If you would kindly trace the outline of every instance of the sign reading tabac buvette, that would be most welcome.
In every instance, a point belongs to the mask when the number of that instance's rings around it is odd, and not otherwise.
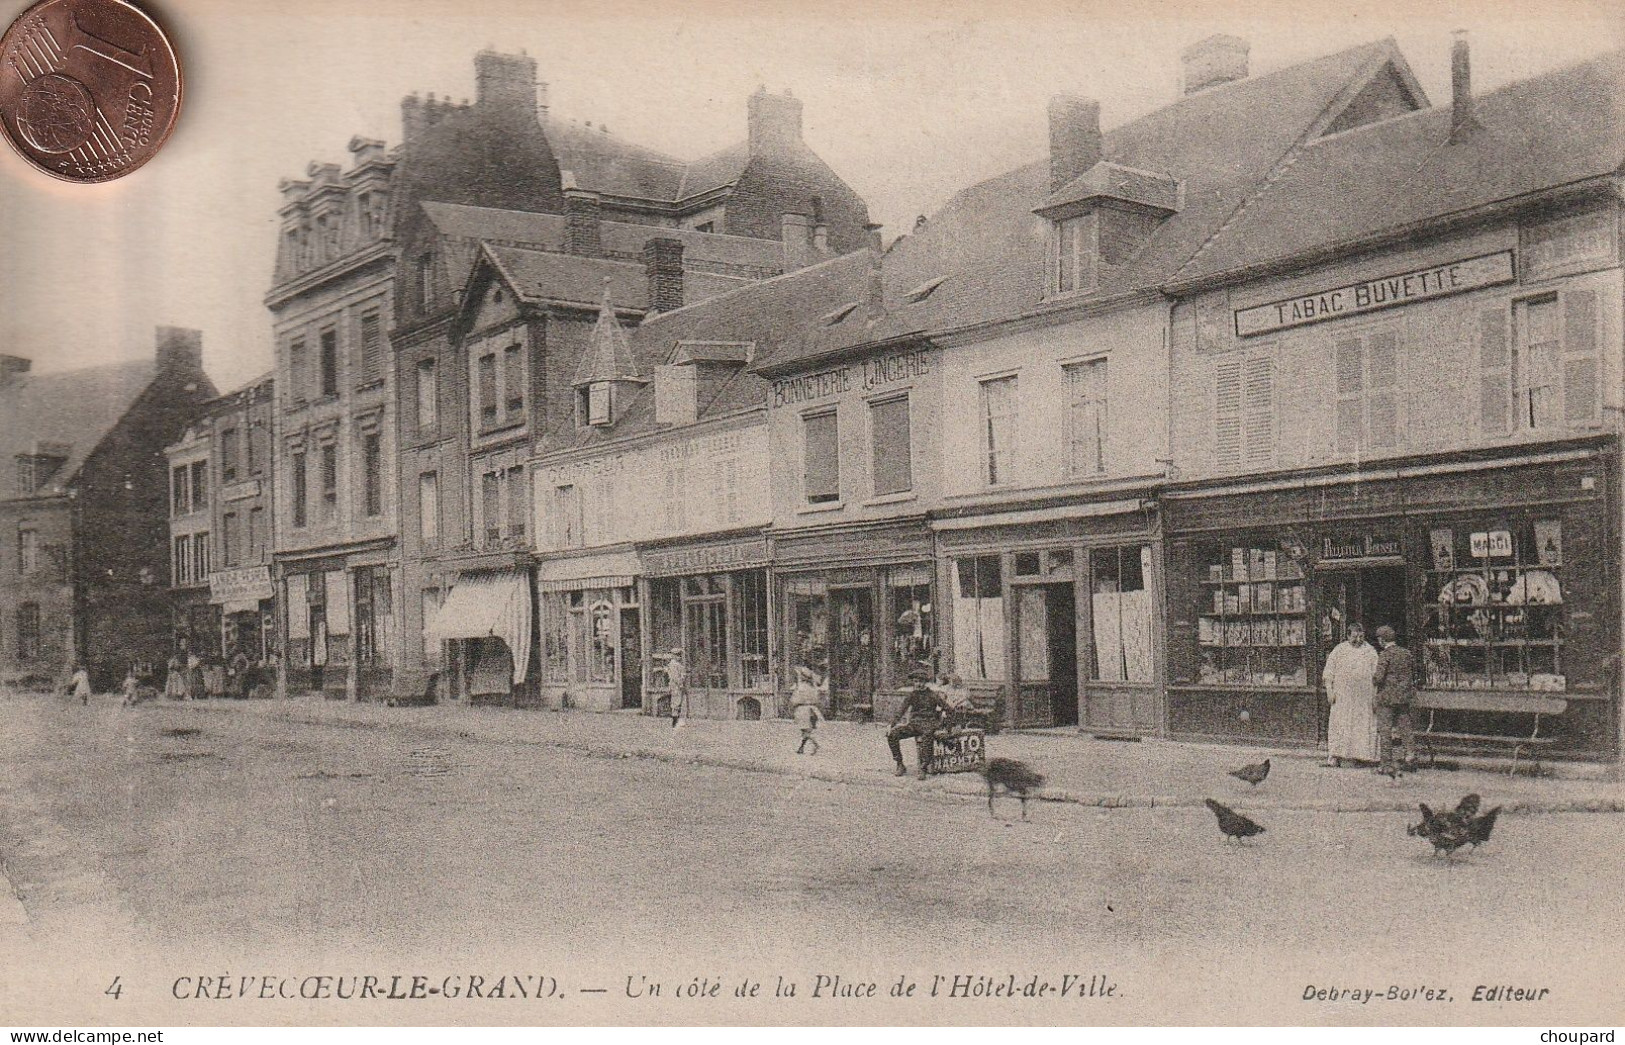
[[[1515,278],[1514,251],[1507,250],[1290,298],[1235,311],[1236,335],[1246,337],[1359,314],[1510,282]]]

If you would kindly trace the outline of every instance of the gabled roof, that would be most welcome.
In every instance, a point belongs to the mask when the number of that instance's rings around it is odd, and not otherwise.
[[[598,382],[611,381],[639,380],[639,369],[630,346],[628,336],[617,317],[612,298],[612,283],[606,279],[603,298],[587,351],[580,358],[572,380],[572,387]]]
[[[754,283],[650,318],[630,333],[630,343],[638,371],[647,374],[677,357],[679,346],[692,343],[751,343],[758,359],[843,302],[862,296],[876,257],[871,251],[859,251],[758,283]],[[639,389],[617,408],[617,420],[612,428],[579,430],[567,419],[544,435],[540,448],[542,454],[599,445],[660,430],[654,422],[654,390],[652,382]],[[768,382],[742,366],[697,407],[699,421],[765,405]]]
[[[1119,167],[1149,172],[1184,184],[1180,209],[1157,226],[1141,251],[1128,264],[1104,271],[1095,298],[1157,288],[1204,245],[1299,144],[1323,130],[1371,79],[1394,67],[1413,82],[1403,57],[1391,40],[1382,40],[1190,95],[1104,133],[1103,159]],[[1088,297],[1045,301],[1048,221],[1033,212],[1052,196],[1047,158],[963,189],[919,228],[892,244],[883,261],[883,313],[865,307],[827,328],[819,343],[801,348],[807,360],[848,346],[891,340],[918,332],[940,332],[1068,306]],[[945,282],[921,302],[908,302],[907,291],[943,275]]]
[[[51,476],[50,486],[65,486],[75,477],[87,458],[131,408],[156,377],[156,364],[150,359],[54,373],[19,375],[0,388],[0,463],[0,499],[20,496],[15,457],[45,451],[66,452],[67,461]]]
[[[687,166],[678,193],[678,199],[689,199],[720,188],[736,183],[744,171],[750,159],[748,142],[742,141],[694,161]]]
[[[526,303],[572,305],[587,308],[598,308],[607,285],[618,308],[642,311],[647,308],[647,286],[645,269],[638,264],[521,248],[486,244],[483,250],[515,293]]]
[[[1360,127],[1313,142],[1177,275],[1181,283],[1268,264],[1489,205],[1625,170],[1625,52],[1616,52],[1507,86],[1473,100],[1478,130],[1453,143],[1449,141],[1453,113],[1448,105]]]

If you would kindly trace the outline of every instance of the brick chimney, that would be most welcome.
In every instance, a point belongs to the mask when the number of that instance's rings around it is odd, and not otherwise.
[[[1050,188],[1054,191],[1090,170],[1102,159],[1103,151],[1099,102],[1074,95],[1063,94],[1052,97],[1048,106],[1050,149]]]
[[[0,354],[0,388],[8,385],[31,370],[32,361],[28,358],[4,354]]]
[[[682,307],[684,303],[684,274],[683,265],[684,245],[679,239],[666,237],[654,237],[645,242],[643,251],[648,285],[648,312],[668,312]]]
[[[540,105],[535,59],[524,54],[510,55],[482,49],[475,57],[476,89],[476,104],[479,108],[535,118]]]
[[[1452,52],[1452,111],[1450,135],[1448,140],[1452,143],[1463,140],[1472,134],[1479,126],[1474,116],[1474,106],[1471,87],[1469,43],[1466,30],[1456,30],[1453,35]]]
[[[1246,40],[1225,34],[1216,34],[1187,47],[1181,55],[1183,70],[1183,93],[1188,96],[1214,86],[1247,78],[1250,46]]]
[[[427,126],[423,103],[415,92],[404,97],[401,102],[402,137],[403,143],[409,143],[420,137]]]
[[[201,357],[202,347],[202,332],[196,329],[160,326],[156,328],[156,364],[160,374],[179,375],[200,375],[202,371]]]
[[[567,225],[568,253],[590,257],[602,256],[601,234],[601,200],[597,193],[574,187],[565,187],[564,192],[564,203]]]
[[[751,155],[784,150],[802,140],[802,102],[792,96],[787,89],[783,95],[769,94],[764,87],[760,87],[748,98],[748,147]]]

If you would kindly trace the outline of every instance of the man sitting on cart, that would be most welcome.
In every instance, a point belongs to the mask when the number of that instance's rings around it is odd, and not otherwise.
[[[901,740],[911,737],[917,738],[918,762],[918,779],[925,779],[930,765],[932,742],[949,708],[942,698],[930,686],[930,671],[922,666],[909,672],[910,691],[893,720],[887,735],[887,740],[895,765],[894,775],[903,776],[907,772],[901,750]]]

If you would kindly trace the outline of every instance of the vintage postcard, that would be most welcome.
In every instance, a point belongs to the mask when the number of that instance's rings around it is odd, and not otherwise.
[[[1624,54],[1619,6],[1602,0],[1432,8],[1380,3],[680,2],[8,0],[0,16],[0,651],[0,1021],[13,1026],[566,1025],[1596,1025],[1624,1012],[1621,752]]]

